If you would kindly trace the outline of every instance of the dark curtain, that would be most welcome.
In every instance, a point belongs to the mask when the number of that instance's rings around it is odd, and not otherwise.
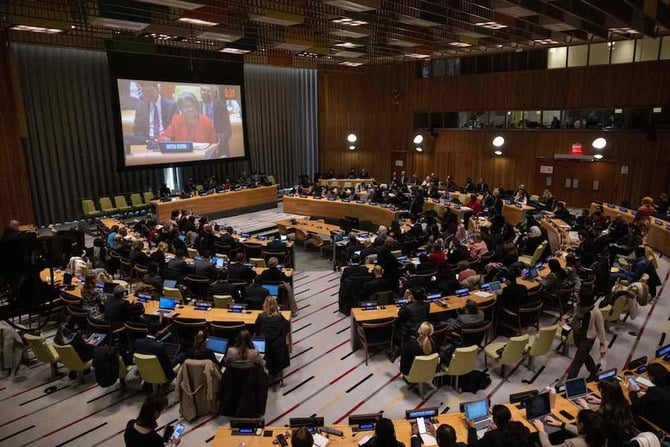
[[[275,175],[275,180],[283,186],[290,186],[296,184],[301,173],[313,176],[318,158],[318,130],[317,71],[312,69],[283,68],[270,66],[245,64],[244,70],[248,137],[247,145],[251,150],[253,167]]]
[[[15,44],[28,126],[27,162],[37,224],[72,221],[82,217],[81,199],[88,198],[96,200],[100,197],[157,189],[164,178],[163,168],[122,171],[117,168],[119,163],[114,126],[111,85],[106,53],[88,50]],[[316,158],[317,125],[316,70],[284,69],[261,66],[245,66],[245,82],[248,161],[210,163],[179,168],[181,180],[193,177],[198,182],[209,176],[237,178],[241,172],[259,169],[275,176],[276,181],[285,186],[293,184],[301,173],[313,174]]]

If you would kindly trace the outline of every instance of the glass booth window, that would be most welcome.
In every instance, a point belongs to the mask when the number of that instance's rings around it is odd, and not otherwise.
[[[572,67],[587,66],[588,45],[579,45],[577,46],[570,46],[567,51],[568,51],[567,62],[568,67]]]
[[[494,111],[489,113],[490,125],[491,128],[504,128],[506,124],[506,117],[507,113],[504,111]]]
[[[556,110],[554,111],[542,111],[542,127],[552,129],[561,129],[561,110]]]
[[[524,111],[524,128],[531,129],[536,129],[541,127],[541,111]]]
[[[462,128],[480,129],[489,127],[488,116],[488,112],[459,112],[459,127]]]
[[[561,68],[565,68],[567,59],[567,47],[555,47],[548,49],[547,67],[548,69]]]
[[[629,63],[633,62],[634,53],[635,49],[635,40],[623,40],[619,41],[611,42],[611,64]]]
[[[524,115],[523,111],[507,111],[507,128],[523,128],[524,119]]]
[[[600,65],[609,64],[610,50],[610,45],[614,42],[604,42],[590,45],[588,66],[596,65]]]
[[[645,38],[643,39],[638,39],[636,44],[635,59],[636,62],[649,61],[654,61],[658,59],[658,54],[661,38],[650,39],[652,38]]]

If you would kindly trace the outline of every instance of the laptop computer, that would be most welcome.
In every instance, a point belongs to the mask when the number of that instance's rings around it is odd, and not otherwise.
[[[174,280],[165,279],[163,282],[163,287],[174,288],[176,287],[177,282],[178,281]]]
[[[526,410],[526,417],[529,422],[532,422],[539,419],[545,426],[545,431],[548,433],[552,433],[560,430],[560,427],[556,427],[545,424],[546,417],[551,415],[551,411],[550,396],[548,392],[545,392],[524,401],[524,405]]]
[[[224,338],[216,337],[208,337],[206,340],[206,347],[214,352],[214,354],[219,364],[225,356],[228,348],[228,340]]]
[[[588,394],[589,394],[585,378],[574,378],[566,381],[565,386],[567,399],[573,401]]]
[[[666,345],[656,350],[655,355],[657,358],[666,356],[666,355],[670,354],[670,344],[668,345]]]
[[[261,287],[265,288],[271,296],[278,297],[279,287],[279,285],[273,284],[262,284]]]
[[[265,338],[259,337],[253,337],[252,339],[252,343],[253,343],[257,351],[262,355],[266,354],[265,353],[266,346],[266,342]]]
[[[476,431],[483,430],[488,428],[493,424],[493,420],[489,415],[489,403],[488,399],[483,399],[481,400],[463,403],[465,418]]]
[[[92,333],[88,338],[85,343],[95,346],[97,346],[106,338],[106,334],[100,333]]]
[[[523,276],[524,276],[525,279],[533,279],[537,277],[538,276],[538,272],[536,268],[530,268],[525,271]]]
[[[159,315],[161,311],[162,312],[170,313],[171,312],[175,309],[177,302],[178,301],[173,299],[164,297],[160,297],[159,300],[159,308],[157,311],[153,312],[153,315]]]
[[[617,376],[617,368],[613,368],[602,372],[598,374],[596,381],[598,382],[609,379],[614,378]]]

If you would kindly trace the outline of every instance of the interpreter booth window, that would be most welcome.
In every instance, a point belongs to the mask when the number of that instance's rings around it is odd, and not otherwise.
[[[566,68],[567,58],[567,47],[554,47],[548,49],[547,64],[548,69],[562,68]]]
[[[489,120],[491,128],[506,128],[506,119],[507,113],[504,111],[493,111],[489,113]]]
[[[586,119],[586,115],[585,111],[577,109],[579,110],[568,110],[564,111],[563,118],[564,128],[569,129],[581,129],[585,128]]]
[[[523,127],[527,129],[537,129],[541,127],[541,111],[524,111]]]
[[[576,46],[572,46],[568,47],[567,62],[568,67],[574,67],[585,66],[587,65],[588,51],[588,45],[580,45]]]
[[[542,127],[549,129],[561,129],[561,110],[555,110],[553,111],[542,111]]]
[[[661,47],[660,60],[666,60],[670,59],[670,36],[664,36],[662,39],[661,43]]]
[[[635,49],[635,40],[623,40],[619,41],[611,42],[611,63],[614,64],[629,63],[633,62]]]
[[[488,116],[488,112],[481,111],[479,112],[459,112],[459,128],[481,129],[489,126]]]
[[[507,111],[507,128],[524,128],[524,115],[523,111]]]
[[[659,54],[658,54],[661,41],[661,38],[645,38],[636,40],[635,59],[636,62],[650,61],[654,61],[658,59]]]

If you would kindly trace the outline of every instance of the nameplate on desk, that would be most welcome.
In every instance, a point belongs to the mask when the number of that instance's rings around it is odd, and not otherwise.
[[[193,142],[162,142],[164,143],[159,143],[160,149],[162,153],[185,153],[193,151]]]
[[[665,228],[666,230],[670,230],[670,225],[666,225]]]
[[[302,198],[306,198],[309,197],[305,194],[300,194],[299,197]]]
[[[212,307],[211,303],[196,303],[194,307],[195,307],[195,310],[202,311],[207,311],[212,308]]]
[[[461,205],[457,204],[456,205],[455,203],[454,208],[458,210],[461,209]]]
[[[621,207],[618,209],[622,212],[626,212],[628,211],[627,208],[623,207]]]
[[[356,203],[360,204],[364,204],[366,202],[362,200],[357,200]]]
[[[326,199],[329,201],[336,201],[337,199],[333,197],[330,197]]]
[[[607,206],[612,209],[616,208],[615,204],[608,204]]]
[[[377,303],[371,302],[365,302],[360,305],[362,310],[375,310],[377,307]]]
[[[377,205],[377,202],[375,202],[372,201],[368,203],[370,204],[368,205],[375,206]]]
[[[341,202],[347,203],[351,202],[351,199],[346,198],[341,200],[343,201]]]
[[[663,221],[656,219],[655,222],[656,225],[663,225]]]

